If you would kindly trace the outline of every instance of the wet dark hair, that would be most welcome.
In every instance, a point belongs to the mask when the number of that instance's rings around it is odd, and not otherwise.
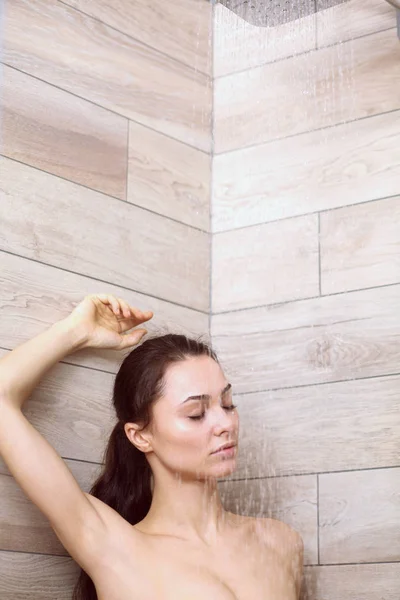
[[[145,428],[151,421],[151,408],[154,402],[162,396],[165,385],[165,376],[168,366],[192,357],[208,356],[219,363],[216,353],[207,342],[201,340],[201,336],[195,339],[182,334],[170,334],[146,337],[144,342],[133,349],[123,360],[115,378],[112,400],[118,421],[112,431],[103,455],[103,471],[88,492],[110,506],[132,525],[142,520],[149,511],[152,499],[152,491],[151,486],[152,472],[145,453],[139,450],[128,438],[123,425],[128,422],[141,423]],[[84,569],[82,568],[73,592],[72,600],[98,600],[95,585]]]

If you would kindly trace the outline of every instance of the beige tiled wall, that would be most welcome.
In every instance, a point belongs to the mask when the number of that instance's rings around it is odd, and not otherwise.
[[[205,0],[114,0],[112,6],[103,0],[6,0],[2,62],[0,250],[2,295],[0,356],[69,313],[85,294],[108,291],[156,314],[150,329],[207,333],[210,311],[212,342],[235,389],[241,420],[241,448],[238,472],[219,485],[228,507],[239,512],[282,519],[300,531],[305,543],[305,596],[312,600],[397,600],[400,587],[399,515],[398,490],[400,463],[399,375],[400,229],[400,48],[395,29],[394,9],[382,0],[353,0],[274,29],[255,28],[220,5],[214,6],[213,66],[210,59],[211,4]],[[82,488],[88,490],[99,469],[103,448],[113,423],[110,402],[112,380],[121,359],[120,352],[80,351],[60,362],[37,389],[24,408],[29,419],[63,457]],[[15,589],[35,600],[69,598],[78,570],[38,510],[26,498],[0,460],[0,586],[2,600],[15,599]]]
[[[305,543],[305,575],[303,596],[311,600],[398,599],[400,587],[400,513],[399,490],[400,452],[399,372],[400,322],[400,43],[396,34],[395,9],[384,1],[350,0],[296,22],[271,29],[257,28],[241,20],[220,4],[215,7],[214,34],[214,148],[212,192],[212,280],[211,335],[215,347],[235,391],[241,422],[238,471],[219,485],[228,507],[239,512],[282,519],[300,531]]]
[[[204,0],[141,1],[117,0],[113,3],[78,0],[7,0],[4,5],[2,64],[0,187],[1,356],[67,315],[86,294],[107,292],[126,299],[129,303],[155,312],[149,331],[182,331],[189,334],[209,333],[210,237],[209,191],[211,167],[211,5]],[[27,417],[64,459],[82,488],[87,491],[98,473],[104,448],[115,418],[111,410],[112,381],[121,360],[121,352],[81,350],[59,363],[44,379],[23,408]],[[79,570],[41,514],[20,489],[0,459],[0,596],[2,600],[28,597],[33,600],[69,600]]]

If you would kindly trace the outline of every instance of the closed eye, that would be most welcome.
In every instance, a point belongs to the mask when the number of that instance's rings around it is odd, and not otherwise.
[[[194,420],[200,420],[204,417],[205,413],[200,414],[202,415],[192,416],[187,417]],[[235,410],[233,409],[237,408],[237,405],[233,405],[229,406],[223,406],[224,409],[230,411]]]

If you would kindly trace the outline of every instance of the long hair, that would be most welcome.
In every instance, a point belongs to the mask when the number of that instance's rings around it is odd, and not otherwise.
[[[165,383],[165,373],[169,365],[189,358],[207,355],[219,362],[216,354],[207,343],[198,338],[194,339],[181,334],[167,334],[161,336],[149,337],[141,344],[134,348],[123,360],[115,378],[112,400],[118,421],[112,431],[103,455],[103,470],[91,488],[90,493],[110,506],[132,525],[142,520],[149,511],[152,500],[152,490],[151,486],[152,472],[145,453],[139,450],[128,438],[123,425],[128,422],[140,423],[144,428],[151,422],[151,406],[163,394]],[[98,600],[95,585],[82,567],[73,592],[72,600]]]

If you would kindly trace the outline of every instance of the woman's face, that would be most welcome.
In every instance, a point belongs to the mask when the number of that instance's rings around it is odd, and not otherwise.
[[[218,363],[208,356],[201,356],[188,359],[170,366],[166,372],[164,395],[153,406],[153,416],[151,428],[151,444],[154,454],[165,467],[180,474],[182,478],[195,478],[199,479],[224,477],[236,470],[239,418],[232,401],[232,389]],[[236,444],[232,453],[213,453],[222,445],[229,442]]]

